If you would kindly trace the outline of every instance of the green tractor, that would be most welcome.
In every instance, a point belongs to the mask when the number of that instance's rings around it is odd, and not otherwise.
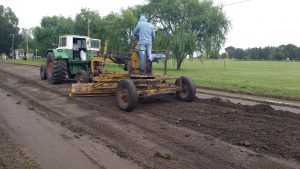
[[[91,62],[92,59],[100,56],[100,52],[101,42],[99,39],[93,39],[89,37],[85,36],[73,35],[64,35],[59,37],[58,48],[54,49],[48,49],[46,57],[46,65],[41,65],[40,70],[40,75],[41,79],[45,80],[47,79],[49,83],[54,84],[58,84],[63,83],[66,78],[72,79],[76,78],[77,81],[88,82],[90,78]]]

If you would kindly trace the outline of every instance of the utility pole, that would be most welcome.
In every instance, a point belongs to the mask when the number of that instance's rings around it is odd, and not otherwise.
[[[27,43],[26,48],[26,52],[28,55],[28,41],[29,31],[28,29],[26,39]]]
[[[88,37],[90,37],[90,19],[88,19]]]
[[[26,43],[27,41],[26,46],[26,56],[25,56],[27,60],[28,50],[29,50],[28,47],[29,49],[28,45],[28,41],[31,31],[31,29],[27,29],[26,33],[27,31],[26,36]]]
[[[9,34],[12,35],[12,58],[14,58],[14,34]]]
[[[36,53],[36,55],[35,59],[37,59],[37,55],[38,49],[35,49]]]

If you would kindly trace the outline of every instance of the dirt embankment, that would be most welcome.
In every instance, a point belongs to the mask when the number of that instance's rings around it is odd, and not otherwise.
[[[149,106],[147,109],[151,115],[157,118],[162,118],[172,124],[177,126],[184,127],[219,138],[231,144],[249,148],[256,152],[270,154],[286,158],[292,158],[300,160],[300,115],[284,111],[275,110],[268,105],[247,106],[239,104],[234,104],[228,101],[217,98],[211,99],[198,99],[191,104],[184,103],[172,105],[169,103],[164,103],[164,107]],[[163,109],[167,109],[170,113],[164,113]]]
[[[70,82],[57,86],[50,85],[45,81],[38,80],[38,69],[31,67],[0,64],[0,87],[31,102],[30,106],[35,109],[45,109],[39,115],[49,121],[58,124],[74,133],[78,140],[85,136],[94,142],[100,141],[104,143],[114,154],[133,162],[144,168],[273,168],[298,168],[300,164],[300,115],[288,112],[274,110],[269,105],[246,106],[215,98],[211,99],[196,99],[193,103],[180,102],[172,96],[165,96],[154,98],[148,98],[139,102],[139,106],[132,112],[128,114],[120,111],[116,106],[115,97],[88,97],[70,98],[66,95],[70,89]],[[24,76],[23,72],[27,72]]]

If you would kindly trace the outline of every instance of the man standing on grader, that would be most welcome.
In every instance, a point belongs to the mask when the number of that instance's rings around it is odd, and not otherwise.
[[[128,54],[122,56],[117,54],[108,55],[108,58],[119,65],[124,70],[129,72],[125,73],[104,73],[97,73],[92,75],[92,83],[82,83],[72,84],[72,89],[69,95],[72,96],[99,96],[116,95],[116,98],[119,108],[124,111],[131,111],[138,105],[138,99],[148,97],[162,95],[176,94],[177,99],[184,101],[193,101],[196,93],[196,88],[193,80],[187,77],[183,76],[177,78],[175,77],[167,77],[167,56],[163,57],[159,51],[156,51],[151,55],[152,43],[155,37],[155,33],[152,25],[146,21],[146,17],[141,16],[139,21],[133,33],[139,36],[139,51],[133,50]],[[152,75],[152,61],[154,60],[164,59],[164,74],[160,75],[158,74]],[[92,60],[90,65],[95,65],[98,61],[100,66],[105,60]],[[139,73],[145,74],[147,69],[147,75],[136,75]],[[106,43],[104,51],[107,51],[107,45]],[[92,68],[91,73],[94,68],[94,66],[91,66]],[[103,63],[103,71],[105,67]],[[104,57],[107,54],[103,54]]]
[[[155,33],[153,25],[147,22],[147,20],[144,15],[141,15],[141,16],[138,23],[133,32],[134,36],[139,36],[139,48],[140,64],[141,74],[146,74],[144,73],[151,74],[152,74],[152,61],[149,60],[151,54],[152,46],[152,42],[155,38]],[[147,65],[147,72],[145,72],[145,65]],[[148,64],[145,64],[147,60]],[[145,58],[145,53],[146,55],[146,61]]]

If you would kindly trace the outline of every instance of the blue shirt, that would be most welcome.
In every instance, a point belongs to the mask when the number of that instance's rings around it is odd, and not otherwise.
[[[155,38],[155,33],[153,27],[153,25],[147,22],[146,17],[142,15],[140,18],[138,23],[133,32],[133,33],[136,37],[138,34],[139,38],[139,44],[152,44],[152,42]]]

